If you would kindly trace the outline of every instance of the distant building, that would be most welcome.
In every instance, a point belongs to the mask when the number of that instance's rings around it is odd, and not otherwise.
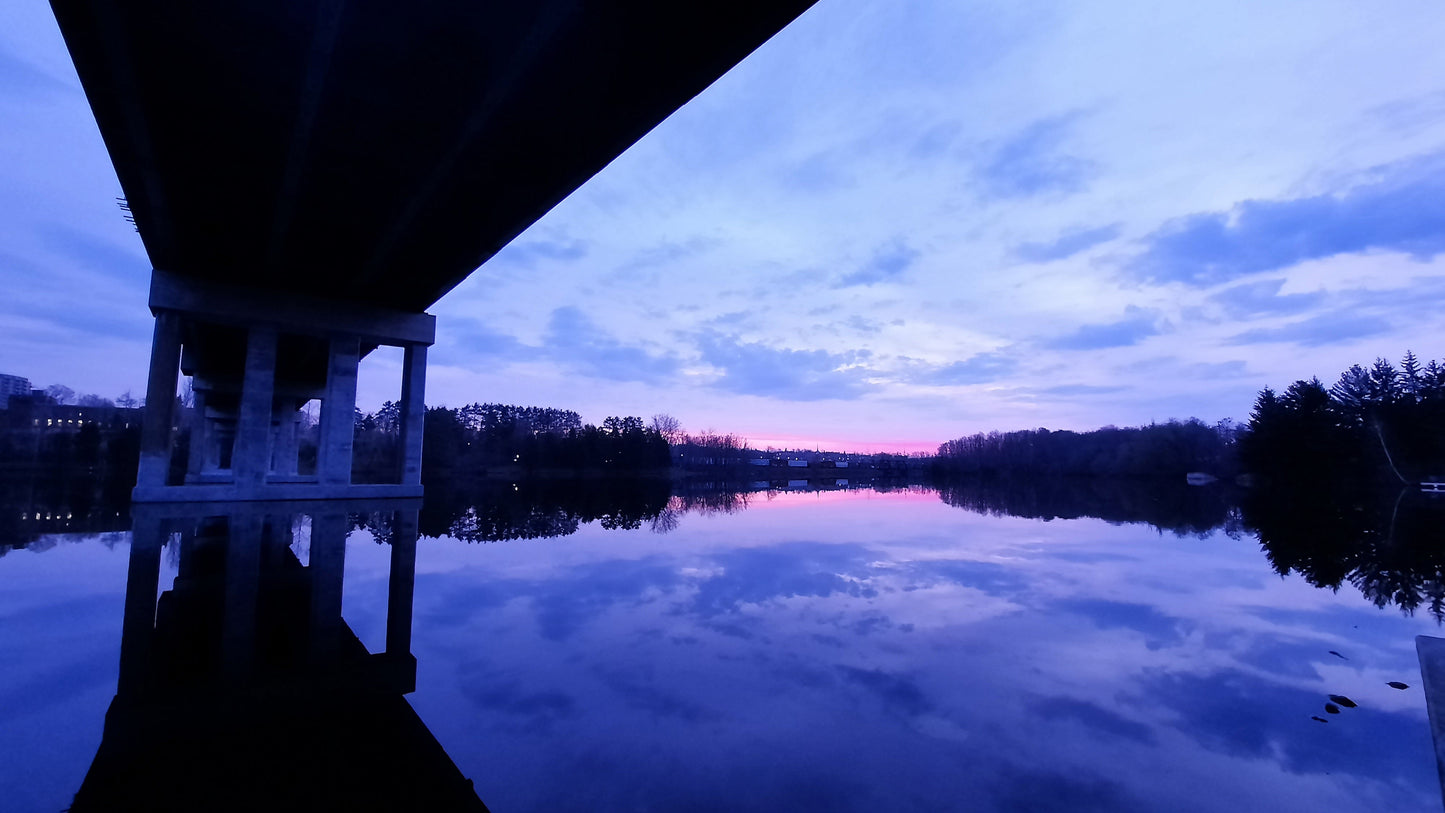
[[[12,375],[0,374],[0,409],[9,409],[9,399],[13,396],[29,396],[31,392],[31,382],[26,378]]]
[[[10,430],[40,434],[78,431],[88,425],[103,429],[129,429],[140,424],[143,412],[142,408],[125,408],[107,405],[99,406],[60,405],[41,391],[31,391],[23,396],[12,396],[4,418],[0,418],[0,426]]]

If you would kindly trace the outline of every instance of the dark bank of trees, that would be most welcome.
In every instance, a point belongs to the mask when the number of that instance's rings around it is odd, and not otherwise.
[[[459,408],[429,407],[425,414],[422,470],[426,483],[443,482],[455,477],[503,472],[526,474],[567,472],[640,473],[667,469],[671,461],[669,445],[663,435],[636,417],[609,417],[599,426],[583,424],[577,412],[548,408],[474,403]],[[359,415],[356,424],[355,469],[360,476],[384,478],[394,470],[399,444],[399,407],[389,402],[375,413]]]
[[[1219,477],[1234,475],[1236,468],[1235,446],[1238,428],[1228,420],[1212,426],[1194,418],[1139,427],[1108,427],[1086,432],[1044,429],[981,433],[941,443],[934,468],[942,476],[1094,476],[1181,479],[1190,472],[1206,472]]]
[[[1445,475],[1445,365],[1433,360],[1424,365],[1409,351],[1397,367],[1381,357],[1368,369],[1356,364],[1344,372],[1333,386],[1326,388],[1317,378],[1295,381],[1280,394],[1266,387],[1257,397],[1245,437],[1241,438],[1240,457],[1244,467],[1273,481],[1337,481],[1415,483]]]

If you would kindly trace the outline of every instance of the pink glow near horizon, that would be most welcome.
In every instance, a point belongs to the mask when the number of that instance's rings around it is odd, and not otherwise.
[[[938,502],[937,492],[930,489],[917,491],[907,490],[879,492],[868,489],[853,490],[809,491],[804,490],[792,491],[777,490],[752,494],[747,506],[749,511],[768,508],[786,508],[826,503],[860,501],[909,502]]]
[[[865,454],[881,453],[908,454],[915,452],[935,453],[941,441],[937,440],[892,440],[884,441],[848,439],[833,437],[775,434],[761,435],[742,434],[750,448],[761,450],[771,447],[778,449],[799,450],[814,450],[828,452],[843,452]]]

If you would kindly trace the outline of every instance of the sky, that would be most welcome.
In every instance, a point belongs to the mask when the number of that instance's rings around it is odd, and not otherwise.
[[[908,0],[823,0],[610,164],[429,310],[439,318],[428,374],[428,403],[506,402],[573,409],[594,424],[611,415],[674,414],[686,429],[738,433],[756,446],[913,451],[973,432],[1044,427],[1076,430],[1186,418],[1246,420],[1257,390],[1316,375],[1329,384],[1349,365],[1405,354],[1438,359],[1445,318],[1445,13],[1428,0],[1161,3]],[[114,203],[121,190],[47,3],[17,0],[0,7],[0,371],[107,396],[144,391],[151,323],[145,304],[150,267],[139,239]],[[363,363],[359,404],[370,410],[399,392],[399,354],[378,353]]]

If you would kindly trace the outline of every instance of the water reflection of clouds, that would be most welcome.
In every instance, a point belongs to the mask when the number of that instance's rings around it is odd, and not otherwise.
[[[116,681],[128,545],[102,542],[94,536],[66,533],[41,542],[56,542],[8,552],[0,562],[0,679],[0,796],[9,810],[58,809],[67,804],[88,767]]]
[[[423,546],[419,563],[417,645],[424,685],[415,702],[465,770],[474,775],[515,775],[518,781],[478,782],[490,804],[517,809],[605,808],[640,800],[777,809],[789,797],[802,809],[929,808],[996,809],[1190,809],[1367,810],[1428,804],[1437,794],[1420,696],[1382,686],[1415,670],[1409,639],[1427,625],[1370,607],[1346,589],[1336,596],[1272,575],[1250,540],[1162,538],[1149,529],[1087,521],[1047,523],[982,517],[915,500],[888,501],[834,499],[816,510],[697,518],[666,537],[585,527],[575,536],[538,544],[466,549],[463,558],[445,540]],[[1323,725],[1309,719],[1332,691],[1352,695],[1362,706]],[[554,785],[576,783],[598,791],[589,803],[556,795]],[[737,797],[737,777],[748,777],[749,795]],[[1326,653],[1345,648],[1355,653],[1348,663]]]

